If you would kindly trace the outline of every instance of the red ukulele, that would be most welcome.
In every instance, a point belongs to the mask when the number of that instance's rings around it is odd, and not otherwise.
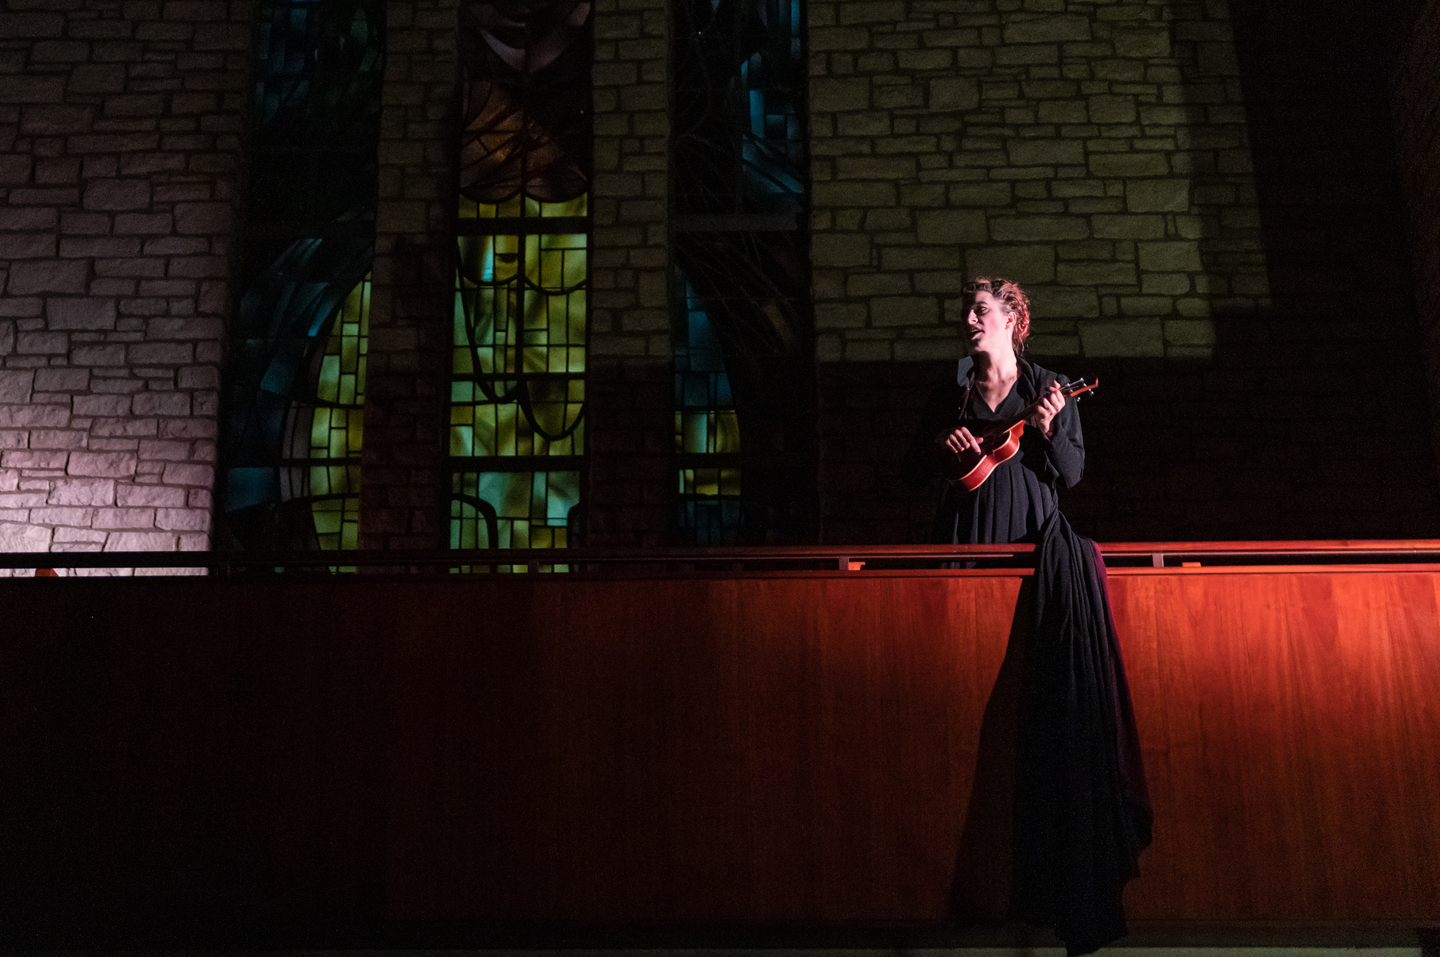
[[[968,449],[961,453],[945,457],[943,470],[947,480],[961,485],[968,491],[974,491],[983,485],[995,468],[1012,458],[1017,452],[1027,419],[1039,409],[1038,399],[1011,421],[1000,420],[982,434],[975,436],[982,449],[978,452]],[[1084,378],[1061,386],[1060,393],[1063,397],[1073,398],[1098,388],[1099,382],[1087,385]]]

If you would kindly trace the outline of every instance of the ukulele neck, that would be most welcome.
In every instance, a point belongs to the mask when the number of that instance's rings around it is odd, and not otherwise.
[[[1008,431],[1033,416],[1038,410],[1043,399],[1043,395],[1025,407],[1018,416],[998,420],[984,430],[988,434],[997,434]],[[1083,378],[1062,385],[1060,389],[1061,396],[1067,399],[1074,399],[1099,387],[1099,380],[1089,384]]]

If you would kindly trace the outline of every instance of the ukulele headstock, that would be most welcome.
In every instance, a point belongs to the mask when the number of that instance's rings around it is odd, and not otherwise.
[[[1061,392],[1065,397],[1077,399],[1084,394],[1099,388],[1099,383],[1098,377],[1093,383],[1086,384],[1086,379],[1082,378],[1071,382],[1061,388]]]

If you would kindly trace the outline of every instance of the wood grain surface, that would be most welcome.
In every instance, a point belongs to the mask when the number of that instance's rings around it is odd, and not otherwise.
[[[22,923],[237,919],[286,922],[687,921],[967,921],[993,917],[1004,903],[1014,686],[1020,662],[1006,653],[1023,577],[1003,571],[986,575],[835,575],[592,580],[523,576],[490,579],[52,580],[0,582],[6,615],[0,626],[0,842],[10,863],[0,870],[0,909]],[[1156,811],[1156,837],[1126,898],[1133,919],[1163,921],[1440,921],[1440,575],[1433,571],[1215,573],[1174,570],[1110,582]]]

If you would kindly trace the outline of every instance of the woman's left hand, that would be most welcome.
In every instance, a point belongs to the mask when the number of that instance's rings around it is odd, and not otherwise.
[[[1047,436],[1051,435],[1053,419],[1064,408],[1065,398],[1061,393],[1059,381],[1052,383],[1049,391],[1038,400],[1037,412],[1028,419],[1029,424]]]

